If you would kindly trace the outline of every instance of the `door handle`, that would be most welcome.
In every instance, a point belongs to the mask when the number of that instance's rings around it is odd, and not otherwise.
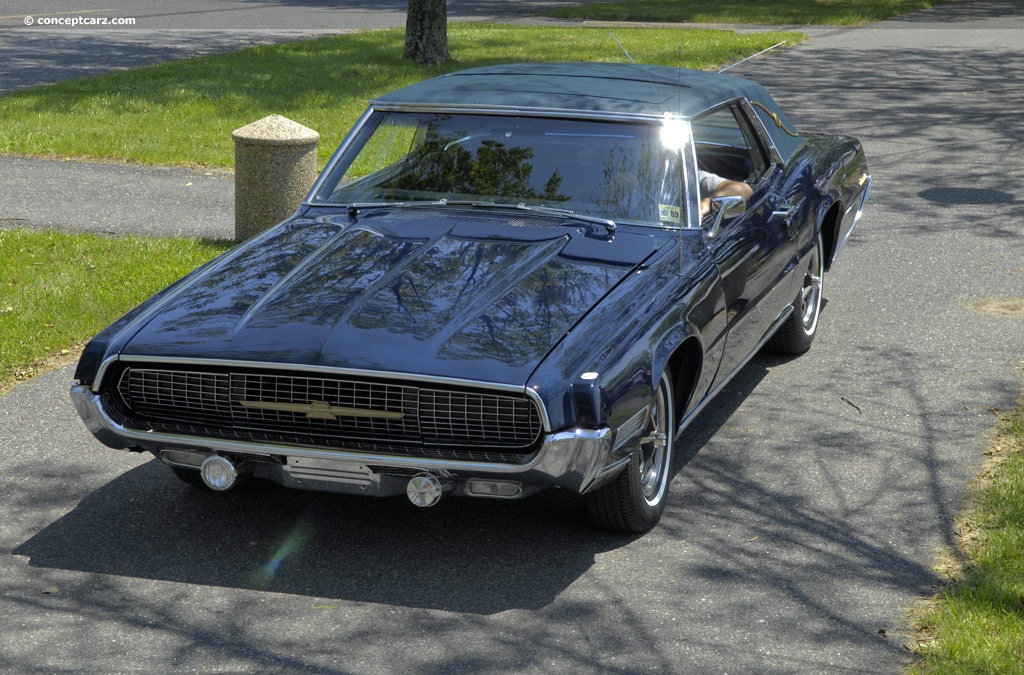
[[[791,205],[787,204],[784,204],[773,211],[771,215],[773,219],[776,218],[780,218],[784,220],[788,226],[799,210],[802,204]]]

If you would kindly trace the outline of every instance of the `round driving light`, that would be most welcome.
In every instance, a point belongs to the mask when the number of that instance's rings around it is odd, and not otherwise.
[[[229,490],[235,483],[238,477],[238,473],[234,465],[225,457],[215,455],[207,458],[202,464],[200,472],[204,484],[212,490],[221,491]]]
[[[407,486],[407,496],[413,504],[419,507],[429,507],[435,505],[441,498],[443,491],[443,487],[441,481],[436,477],[428,473],[420,473],[413,477],[409,482]]]

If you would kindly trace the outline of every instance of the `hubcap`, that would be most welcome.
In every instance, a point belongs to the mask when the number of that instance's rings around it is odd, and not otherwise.
[[[804,330],[808,335],[812,334],[815,330],[820,307],[822,283],[821,256],[820,242],[813,250],[801,293],[801,317]]]
[[[641,487],[645,500],[652,505],[656,504],[660,499],[663,493],[664,476],[668,469],[666,465],[667,447],[669,440],[667,432],[667,404],[664,387],[659,387],[654,409],[651,418],[651,432],[642,441],[642,449],[640,473],[641,481]]]

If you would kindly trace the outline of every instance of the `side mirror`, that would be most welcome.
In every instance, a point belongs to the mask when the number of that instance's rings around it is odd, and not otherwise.
[[[736,195],[713,197],[711,203],[711,216],[713,219],[707,235],[712,238],[716,236],[722,222],[726,220],[735,218],[744,214],[747,206],[746,201],[743,197]]]

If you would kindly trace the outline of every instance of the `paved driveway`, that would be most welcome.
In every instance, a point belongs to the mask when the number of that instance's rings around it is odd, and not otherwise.
[[[1013,0],[954,4],[866,29],[837,32],[743,65],[736,72],[760,79],[793,111],[799,127],[852,133],[865,141],[877,186],[869,211],[827,282],[821,332],[810,353],[796,360],[755,359],[682,438],[668,512],[660,527],[640,538],[589,531],[575,501],[552,493],[516,504],[451,500],[421,512],[400,500],[366,501],[250,485],[223,496],[195,494],[153,461],[102,448],[82,429],[65,397],[71,373],[68,367],[18,387],[0,402],[0,663],[12,671],[194,671],[387,673],[394,672],[896,672],[904,662],[905,609],[934,590],[933,551],[955,540],[951,522],[961,503],[965,483],[981,466],[991,406],[1009,407],[1019,394],[1024,319],[979,312],[974,303],[991,297],[1024,297],[1024,151],[1020,118],[1024,94],[1012,79],[1024,66],[1018,47],[1023,27]]]
[[[101,72],[271,42],[297,40],[319,35],[404,26],[407,0],[174,0],[126,0],[82,6],[61,0],[0,0],[0,93],[17,87],[97,74]],[[509,21],[531,16],[543,5],[564,4],[547,0],[448,0],[449,21]],[[111,25],[43,25],[54,19],[66,21],[74,19],[108,21]],[[131,26],[113,26],[113,21],[132,20]]]

